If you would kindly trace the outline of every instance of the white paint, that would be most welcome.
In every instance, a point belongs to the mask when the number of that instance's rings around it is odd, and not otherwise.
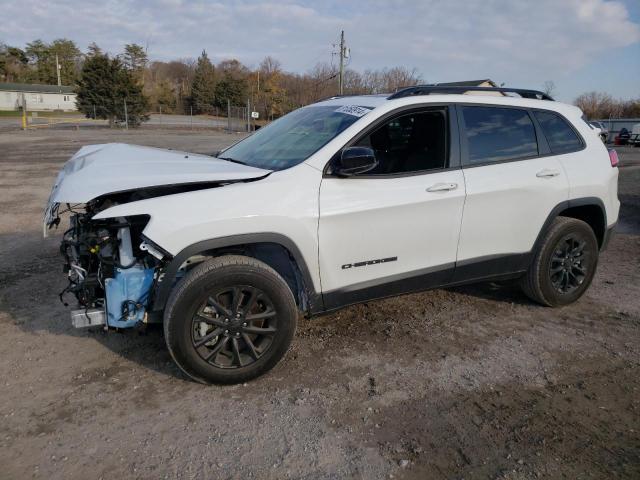
[[[455,262],[457,241],[465,198],[464,178],[460,169],[394,178],[323,178],[320,194],[319,246],[323,290],[328,291],[346,287],[353,284]],[[342,269],[343,264],[398,256],[396,261],[356,268]],[[446,191],[427,192],[427,188],[439,183],[455,183],[459,187]]]
[[[556,157],[551,156],[463,169],[466,184],[467,194],[459,240],[458,261],[498,254],[521,253],[530,251],[536,238],[549,214],[555,206],[568,199],[568,187],[567,176],[562,172],[559,176],[542,178],[535,176],[544,169],[562,171],[562,166]]]
[[[266,175],[270,171],[225,161],[209,156],[142,146],[113,143],[87,146],[81,148],[64,166],[53,187],[50,202],[63,203],[85,203],[103,194],[153,186],[254,178]]]

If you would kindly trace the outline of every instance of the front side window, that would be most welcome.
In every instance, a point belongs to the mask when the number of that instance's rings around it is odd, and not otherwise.
[[[369,107],[353,106],[313,106],[301,108],[290,113],[261,129],[245,139],[222,152],[220,158],[227,159],[252,166],[270,170],[282,170],[296,165],[302,162],[371,110]]]
[[[379,166],[366,175],[380,175],[410,173],[445,168],[447,164],[448,148],[446,110],[439,109],[418,112],[399,116],[378,127],[371,133],[358,142],[356,146],[365,146],[373,149]]]
[[[565,120],[558,115],[551,112],[535,111],[534,114],[542,129],[551,150],[555,154],[561,154],[576,151],[582,149],[582,142],[573,129],[569,126]],[[598,128],[603,128],[594,122]]]
[[[466,162],[469,165],[489,163],[538,156],[538,148],[534,124],[526,110],[510,108],[465,106],[462,107],[468,150],[468,158]]]

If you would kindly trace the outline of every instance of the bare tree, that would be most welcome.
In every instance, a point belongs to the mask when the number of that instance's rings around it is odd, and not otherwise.
[[[552,80],[548,80],[543,83],[543,92],[547,95],[551,97],[552,97],[555,92],[556,87],[554,81]]]
[[[618,116],[616,111],[614,99],[608,94],[600,92],[593,91],[582,94],[575,99],[574,104],[580,108],[589,119],[606,118],[610,116]]]

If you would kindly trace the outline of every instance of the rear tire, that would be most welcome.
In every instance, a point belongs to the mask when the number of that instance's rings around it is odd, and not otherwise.
[[[270,370],[282,359],[289,347],[295,331],[298,313],[293,295],[287,284],[277,272],[264,263],[253,258],[235,255],[229,255],[215,258],[196,267],[175,287],[168,301],[164,319],[165,340],[171,356],[184,373],[198,382],[227,384],[245,382]]]
[[[582,296],[589,286],[595,273],[598,261],[598,242],[592,229],[587,223],[573,218],[563,217],[557,217],[545,233],[543,238],[536,252],[530,268],[520,281],[521,288],[528,297],[542,305],[554,307],[570,304],[574,302]]]

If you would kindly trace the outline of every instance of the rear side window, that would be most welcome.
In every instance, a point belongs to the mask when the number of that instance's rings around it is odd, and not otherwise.
[[[576,133],[564,119],[558,115],[551,112],[535,111],[534,114],[542,129],[553,154],[561,154],[576,151],[582,148],[582,142]]]
[[[462,106],[468,150],[468,165],[488,163],[530,157],[538,155],[538,148],[534,125],[527,111],[521,109],[490,107]]]

